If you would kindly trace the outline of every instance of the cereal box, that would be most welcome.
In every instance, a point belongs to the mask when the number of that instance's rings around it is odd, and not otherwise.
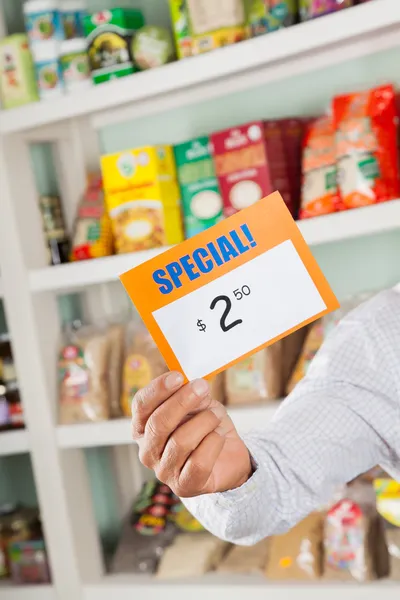
[[[209,137],[205,136],[175,146],[175,153],[178,176],[181,192],[186,237],[191,237],[214,225],[223,218],[223,205],[215,170],[210,141]]]
[[[112,154],[101,157],[101,166],[103,178],[104,189],[108,192],[122,191],[131,188],[151,184],[157,181],[169,181],[176,180],[176,171],[173,146],[159,145],[138,148]]]
[[[230,216],[241,209],[251,205],[272,192],[278,190],[283,197],[289,209],[293,211],[292,202],[280,127],[276,121],[257,121],[211,135],[211,139],[214,147],[214,154],[217,173],[224,204],[224,216]]]

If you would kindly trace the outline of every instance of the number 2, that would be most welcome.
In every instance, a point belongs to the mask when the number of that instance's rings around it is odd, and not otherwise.
[[[226,306],[224,311],[220,320],[220,325],[223,332],[227,332],[238,325],[244,322],[240,319],[239,319],[227,325],[226,320],[230,312],[232,307],[232,303],[229,297],[224,295],[222,295],[215,298],[210,305],[210,310],[214,310],[218,302],[225,302]]]

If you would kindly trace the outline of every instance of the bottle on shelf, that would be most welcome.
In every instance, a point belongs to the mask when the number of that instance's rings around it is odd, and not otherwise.
[[[43,223],[43,227],[49,251],[49,264],[56,265],[69,262],[70,244],[66,229],[61,203],[61,199],[57,196],[40,196],[40,207]]]

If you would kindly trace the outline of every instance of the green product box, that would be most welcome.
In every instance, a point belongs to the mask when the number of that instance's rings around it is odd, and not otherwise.
[[[205,136],[177,145],[174,149],[182,200],[186,237],[189,238],[216,224],[223,219],[223,204],[215,171],[211,145],[209,137]]]
[[[91,14],[84,17],[84,30],[87,40],[88,54],[93,80],[97,84],[134,73],[137,69],[133,57],[133,45],[135,34],[145,23],[143,13],[135,9],[115,8]]]
[[[0,42],[0,93],[1,103],[4,109],[9,109],[18,107],[39,100],[38,90],[35,78],[35,71],[31,53],[29,49],[27,34],[15,34],[4,38]]]
[[[177,56],[180,59],[192,56],[193,52],[193,41],[190,29],[189,13],[186,0],[169,0],[171,16],[173,27]]]

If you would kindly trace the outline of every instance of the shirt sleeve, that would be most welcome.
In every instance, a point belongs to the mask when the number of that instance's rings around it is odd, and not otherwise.
[[[255,472],[245,485],[236,490],[184,500],[188,509],[210,531],[219,537],[238,544],[251,545],[268,536],[285,532],[308,514],[330,500],[337,488],[377,465],[393,464],[393,449],[398,428],[398,401],[395,381],[392,381],[394,352],[390,328],[391,315],[383,310],[363,311],[348,317],[338,326],[317,355],[309,369],[307,376],[284,402],[273,420],[264,430],[243,437],[256,466]]]

